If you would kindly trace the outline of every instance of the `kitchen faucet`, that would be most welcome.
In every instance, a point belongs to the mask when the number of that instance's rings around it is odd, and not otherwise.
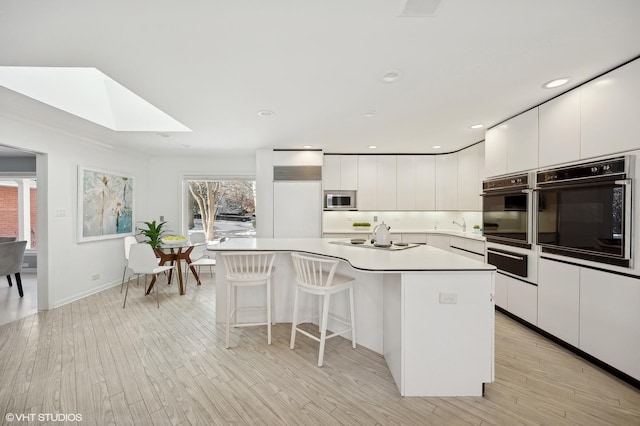
[[[466,232],[466,223],[464,217],[462,219],[462,224],[459,223],[455,221],[454,219],[452,223],[457,225],[461,227],[463,232]]]

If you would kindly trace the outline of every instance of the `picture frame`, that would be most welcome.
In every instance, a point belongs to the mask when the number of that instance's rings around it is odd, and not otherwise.
[[[78,191],[77,242],[84,242],[124,237],[135,233],[135,180],[133,176],[125,173],[78,165]]]

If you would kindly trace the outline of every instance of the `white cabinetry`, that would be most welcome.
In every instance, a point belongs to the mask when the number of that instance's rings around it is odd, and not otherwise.
[[[427,245],[442,249],[448,251],[450,250],[450,243],[448,235],[428,234],[427,237]]]
[[[580,267],[544,259],[539,259],[538,274],[538,327],[567,342],[576,347],[579,345],[580,291]]]
[[[502,123],[497,126],[487,130],[485,134],[485,166],[484,177],[491,177],[501,175],[507,173],[507,123]]]
[[[378,206],[378,173],[377,156],[367,155],[360,155],[358,158],[358,188],[357,201],[359,210],[377,210]]]
[[[415,192],[415,206],[417,210],[435,210],[436,206],[436,177],[435,156],[431,155],[420,155],[415,158],[416,181]]]
[[[396,183],[397,179],[396,156],[390,155],[381,155],[377,157],[377,166],[378,170],[377,174],[378,200],[377,210],[396,210]]]
[[[487,131],[485,135],[485,177],[490,177],[508,173],[513,173],[538,168],[538,108],[536,107],[517,116]]]
[[[357,169],[358,179],[358,210],[396,210],[396,156],[390,155],[360,155],[358,158],[358,165]]]
[[[508,310],[508,277],[500,273],[496,273],[495,279],[494,300],[495,304],[503,309]]]
[[[457,153],[436,156],[436,210],[458,210],[458,165],[457,161],[458,157]]]
[[[538,108],[536,107],[517,116],[507,121],[508,128],[507,131],[507,173],[511,173],[534,169],[538,167]]]
[[[457,152],[458,185],[457,189],[458,193],[457,209],[461,210],[480,211],[482,204],[480,194],[482,192],[481,183],[482,179],[481,172],[482,174],[481,166],[484,162],[484,143],[479,143],[463,150]]]
[[[326,190],[358,190],[358,155],[325,155],[323,166],[323,188]]]
[[[640,60],[636,60],[626,65],[612,71],[588,83],[581,87],[581,158],[587,158],[632,150],[640,148],[640,121],[637,116],[640,109]]]
[[[322,174],[323,180],[323,190],[337,190],[341,189],[341,156],[337,155],[325,155],[323,159],[323,170]]]
[[[416,210],[416,189],[417,183],[416,156],[410,155],[401,155],[396,158],[397,172],[397,186],[396,201],[398,210]]]
[[[511,277],[506,277],[508,288],[508,311],[534,325],[537,325],[537,286]]]
[[[616,275],[586,268],[581,268],[580,293],[580,349],[635,378],[640,380],[640,284],[638,279]]]
[[[580,160],[580,107],[581,89],[575,89],[543,104],[539,108],[539,167],[545,167]]]

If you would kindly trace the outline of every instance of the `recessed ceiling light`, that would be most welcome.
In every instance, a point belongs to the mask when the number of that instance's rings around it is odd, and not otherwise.
[[[470,126],[471,129],[479,129],[484,127],[484,125],[482,124],[475,124]]]
[[[270,117],[276,114],[274,112],[270,110],[260,110],[262,111],[258,111],[258,115],[262,117]]]
[[[556,88],[561,86],[569,82],[571,78],[565,77],[567,78],[560,78],[552,80],[544,84],[543,85],[542,87],[547,89]]]
[[[386,70],[382,75],[381,80],[386,83],[391,83],[396,81],[400,78],[401,74],[402,73],[398,70]]]
[[[191,147],[191,145],[187,144],[182,144],[181,146],[186,149],[192,148]]]
[[[370,110],[364,113],[364,115],[365,117],[370,118],[375,116],[376,115],[376,111],[372,110]]]
[[[375,145],[371,145],[367,148],[371,149],[375,149],[378,147]]]
[[[439,145],[435,145],[431,147],[434,149],[439,149],[442,147]]]
[[[170,134],[166,133],[157,133],[158,136],[165,138],[169,138],[170,136]]]

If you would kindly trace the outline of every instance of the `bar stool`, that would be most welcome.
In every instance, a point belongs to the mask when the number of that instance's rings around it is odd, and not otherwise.
[[[268,344],[271,344],[272,336],[271,330],[273,303],[271,279],[273,264],[276,252],[226,252],[219,254],[223,259],[226,270],[227,288],[227,312],[225,348],[229,348],[230,332],[230,327],[241,327],[267,325],[268,339]],[[266,285],[266,307],[237,307],[237,287],[248,287]],[[257,310],[266,310],[267,317],[265,322],[259,322],[237,323],[237,311],[255,311]]]
[[[294,350],[296,331],[301,333],[320,343],[318,359],[318,366],[322,367],[323,363],[325,344],[328,339],[351,331],[352,348],[356,349],[356,337],[353,290],[354,278],[344,275],[335,272],[339,261],[335,259],[308,256],[297,253],[291,253],[295,271],[297,284],[295,291],[290,348]],[[297,322],[299,295],[299,291],[323,297],[319,302],[319,314],[303,321]],[[345,290],[349,291],[350,322],[329,314],[330,301],[331,295]],[[315,318],[319,319],[320,338],[298,327],[298,324],[309,322]],[[349,326],[346,329],[327,335],[327,323],[329,318]]]

